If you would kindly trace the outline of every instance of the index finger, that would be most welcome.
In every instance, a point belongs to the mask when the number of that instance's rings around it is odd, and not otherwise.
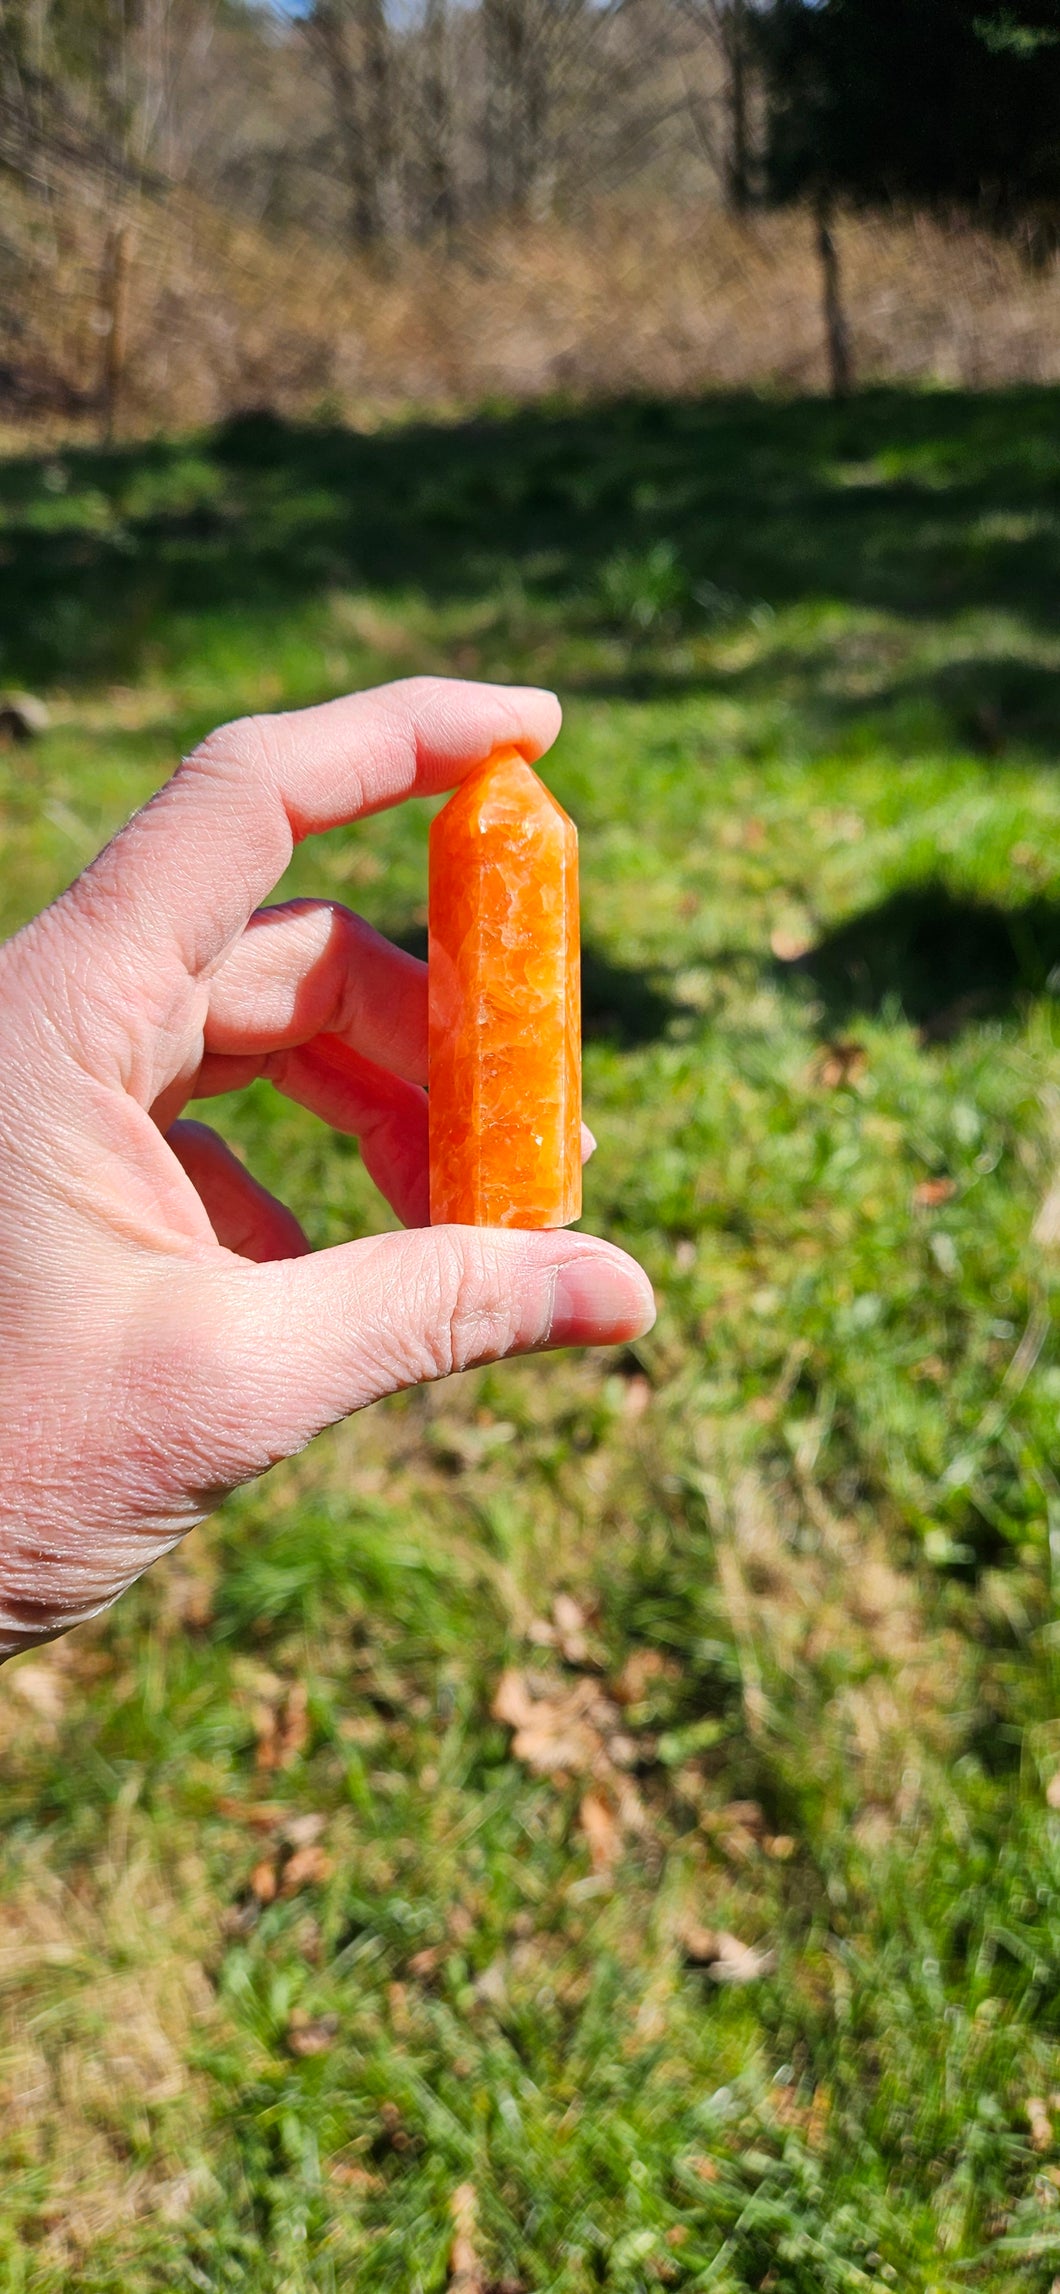
[[[420,676],[296,712],[241,719],[212,733],[90,866],[68,896],[87,905],[94,930],[114,934],[155,980],[168,954],[195,978],[211,973],[283,873],[297,844],[307,837],[403,801],[452,787],[497,747],[509,743],[533,762],[555,740],[561,721],[559,702],[546,691]]]

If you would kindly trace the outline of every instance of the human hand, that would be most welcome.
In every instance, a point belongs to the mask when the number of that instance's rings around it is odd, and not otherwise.
[[[503,741],[537,758],[559,731],[559,704],[545,692],[416,679],[294,714],[245,720],[215,732],[58,901],[0,950],[0,1402],[4,1457],[0,1496],[0,1660],[100,1611],[234,1487],[304,1446],[317,1431],[390,1391],[481,1362],[542,1347],[624,1340],[649,1327],[654,1309],[646,1277],[623,1252],[587,1236],[426,1226],[426,968],[330,900],[259,909],[302,837],[453,783]],[[310,1254],[299,1225],[205,1126],[178,1120],[189,1099],[238,1088],[258,1075],[360,1143],[365,1166],[409,1229]]]

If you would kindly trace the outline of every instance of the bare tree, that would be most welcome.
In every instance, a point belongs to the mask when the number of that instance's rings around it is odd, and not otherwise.
[[[481,0],[488,94],[485,125],[487,186],[492,207],[516,215],[532,210],[544,160],[543,141],[548,105],[548,68],[545,37],[548,0]]]
[[[448,40],[448,0],[426,0],[423,30],[423,74],[424,152],[426,187],[426,222],[449,237],[457,219],[458,206],[454,173],[453,127]]]
[[[389,29],[383,0],[315,0],[305,28],[324,60],[330,82],[337,133],[349,195],[349,228],[354,243],[366,252],[378,248],[388,233],[388,209],[394,154],[391,112],[392,79]]]
[[[688,93],[698,138],[710,160],[726,205],[731,213],[744,215],[753,203],[755,187],[754,100],[754,59],[750,0],[678,0],[682,13],[695,29],[707,55],[708,90]]]
[[[749,116],[751,59],[747,0],[728,0],[728,5],[715,8],[720,48],[725,60],[727,77],[726,94],[727,130],[725,153],[724,185],[727,203],[733,213],[744,214],[752,202],[752,163]]]

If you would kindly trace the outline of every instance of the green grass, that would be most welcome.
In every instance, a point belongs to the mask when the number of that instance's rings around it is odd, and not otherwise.
[[[634,1352],[509,1365],[382,1405],[240,1498],[103,1622],[0,1676],[0,2280],[5,2288],[431,2294],[448,2284],[455,2191],[476,2187],[480,2294],[648,2294],[649,2288],[1047,2292],[1060,2272],[1060,1821],[1045,1796],[1060,1759],[1056,1598],[1060,1373],[1050,1246],[1031,1232],[1060,1155],[1060,394],[870,394],[843,408],[750,400],[523,410],[363,436],[249,418],[210,438],[0,465],[0,679],[47,692],[54,730],[0,757],[4,926],[50,897],[196,737],[219,719],[429,667],[555,684],[568,716],[548,777],[582,829],[589,1116],[599,1137],[585,1219],[642,1255],[659,1289],[659,1326]],[[587,1777],[532,1774],[490,1708],[504,1668],[531,1669],[556,1698],[625,1681],[619,1773],[605,1706],[600,1794],[628,1816],[617,1866],[594,1870],[579,1812]],[[382,1219],[354,1149],[260,1088],[215,1117],[324,1244]],[[409,945],[422,944],[427,809],[411,807],[301,851],[288,886],[345,897]],[[259,1908],[248,1881],[293,1817],[323,1820],[304,1886]],[[725,1986],[689,1961],[689,1919],[773,1952],[755,1981]],[[560,1594],[581,1610],[584,1646],[543,1641]],[[258,1767],[280,1720],[287,1765]]]

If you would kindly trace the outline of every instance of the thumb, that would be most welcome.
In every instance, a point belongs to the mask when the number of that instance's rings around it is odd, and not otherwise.
[[[225,1350],[247,1410],[245,1426],[261,1437],[271,1459],[301,1447],[315,1432],[388,1393],[509,1355],[572,1345],[603,1345],[630,1340],[652,1327],[656,1308],[647,1275],[625,1252],[589,1236],[446,1226],[393,1233],[328,1249],[313,1256],[242,1269],[233,1276],[241,1296],[231,1299]]]

